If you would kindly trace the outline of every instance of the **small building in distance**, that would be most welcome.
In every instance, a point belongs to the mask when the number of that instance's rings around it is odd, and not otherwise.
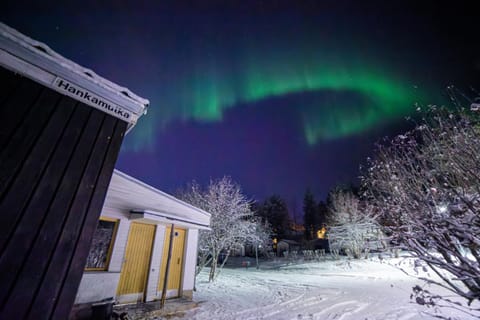
[[[294,240],[283,239],[277,242],[277,256],[280,257],[285,256],[285,251],[288,254],[292,252],[298,252],[301,248],[301,244],[298,242]]]

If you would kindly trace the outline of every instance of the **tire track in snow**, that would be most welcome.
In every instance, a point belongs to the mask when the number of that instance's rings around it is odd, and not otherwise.
[[[251,320],[259,319],[268,320],[313,319],[313,314],[323,307],[322,305],[326,304],[328,299],[342,294],[340,290],[331,288],[322,288],[324,294],[318,294],[316,290],[311,291],[313,287],[309,285],[301,285],[304,291],[299,295],[291,299],[275,304],[264,305],[256,308],[251,308],[247,310],[243,310],[237,313],[234,319]],[[308,315],[304,318],[305,313]]]
[[[382,317],[382,319],[387,320],[404,320],[417,319],[422,315],[416,310],[411,310],[406,308],[402,308],[393,311],[389,313]],[[426,319],[429,317],[421,317]]]
[[[184,319],[208,320],[252,320],[256,319],[275,320],[397,320],[434,319],[433,315],[423,314],[421,308],[410,303],[408,298],[413,281],[397,270],[371,261],[363,261],[353,264],[352,270],[339,271],[336,262],[327,262],[309,265],[302,268],[284,269],[273,272],[250,270],[225,270],[222,278],[215,284],[197,282],[203,287],[196,295],[206,302],[197,309],[186,313]]]
[[[286,309],[302,300],[305,296],[307,289],[305,286],[299,286],[296,288],[301,288],[301,292],[296,296],[287,300],[281,302],[277,304],[270,304],[264,305],[254,308],[250,308],[236,313],[237,318],[241,318],[242,315],[247,314],[251,314],[253,311],[256,315],[255,317],[243,318],[246,319],[258,319],[257,315],[260,314],[271,313],[271,310],[278,309],[280,308],[281,310]],[[285,292],[278,291],[279,296],[285,296]],[[290,291],[291,295],[291,287],[290,290],[286,290],[287,292]]]
[[[339,302],[325,308],[318,312],[312,313],[313,319],[332,320],[343,320],[348,319],[347,317],[351,316],[363,310],[369,306],[369,303],[361,302],[354,300]]]
[[[297,319],[298,312],[303,312],[309,307],[318,305],[318,303],[322,301],[326,298],[321,296],[316,296],[308,298],[304,298],[303,296],[299,296],[294,299],[287,301],[281,303],[276,305],[271,305],[258,308],[250,309],[248,313],[255,311],[256,315],[252,317],[241,317],[242,312],[236,314],[236,319],[254,320],[257,319],[270,319],[274,320],[287,319]]]

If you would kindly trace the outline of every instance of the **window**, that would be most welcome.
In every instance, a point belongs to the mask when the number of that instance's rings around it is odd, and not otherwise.
[[[85,269],[88,270],[107,270],[114,241],[118,224],[118,220],[104,217],[101,217],[98,223],[96,230],[94,234],[87,261]]]

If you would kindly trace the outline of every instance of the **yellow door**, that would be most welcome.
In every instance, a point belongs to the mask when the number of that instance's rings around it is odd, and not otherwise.
[[[142,301],[144,298],[149,268],[155,230],[155,225],[136,223],[131,223],[126,249],[124,261],[121,272],[119,283],[117,290],[117,297],[121,303]]]
[[[167,288],[167,297],[170,298],[179,296],[183,264],[184,250],[184,246],[186,230],[177,228],[174,228],[174,234],[172,252],[168,277]],[[165,234],[165,237],[160,274],[160,280],[158,286],[158,291],[162,291],[165,279],[165,274],[168,257],[171,227],[167,227]]]

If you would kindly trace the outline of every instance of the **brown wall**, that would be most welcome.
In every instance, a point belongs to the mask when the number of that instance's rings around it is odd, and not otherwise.
[[[92,238],[126,128],[126,123],[0,67],[0,296],[0,319],[67,319],[75,298]]]

